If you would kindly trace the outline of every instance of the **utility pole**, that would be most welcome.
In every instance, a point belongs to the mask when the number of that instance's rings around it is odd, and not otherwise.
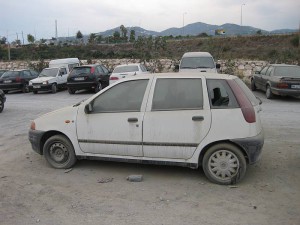
[[[7,40],[8,54],[8,61],[10,61],[10,44],[8,38],[8,30],[7,32],[7,38],[6,42]]]
[[[241,6],[241,27],[242,25],[242,7],[247,4],[243,3]]]
[[[24,46],[24,41],[23,30],[22,32],[22,38],[23,44]]]

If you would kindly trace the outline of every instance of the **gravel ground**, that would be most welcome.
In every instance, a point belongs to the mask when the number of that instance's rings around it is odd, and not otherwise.
[[[155,224],[159,225],[164,224],[189,224],[228,225],[236,224],[283,225],[298,225],[300,220],[300,99],[288,98],[266,99],[262,92],[254,92],[263,100],[261,117],[265,133],[265,143],[261,160],[255,165],[248,167],[244,180],[235,186],[221,186],[210,183],[206,178],[202,170],[193,170],[188,168],[132,164],[83,160],[78,162],[72,170],[61,170],[50,168],[43,157],[32,151],[27,135],[31,120],[45,113],[77,102],[92,95],[91,93],[82,93],[70,95],[65,91],[54,94],[44,93],[35,95],[31,93],[24,94],[16,92],[7,94],[7,100],[4,111],[0,115],[0,225],[48,224],[63,225],[84,224]],[[142,174],[144,179],[137,183],[127,181],[126,177],[132,174]]]

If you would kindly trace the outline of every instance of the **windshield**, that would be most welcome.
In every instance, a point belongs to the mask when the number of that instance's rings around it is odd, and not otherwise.
[[[283,66],[281,67],[275,67],[275,76],[292,77],[300,77],[300,67],[298,66]]]
[[[75,76],[83,74],[90,74],[91,72],[91,67],[76,67],[71,71],[70,75]]]
[[[56,77],[57,73],[58,75],[58,71],[59,69],[57,68],[53,68],[49,69],[43,69],[39,76],[40,77]]]
[[[210,57],[186,57],[181,59],[180,69],[189,69],[206,68],[215,68],[215,65],[213,59]]]
[[[2,76],[2,78],[8,78],[6,77],[13,78],[18,77],[20,72],[18,71],[9,71],[5,72]]]
[[[133,67],[133,65],[131,66],[127,65],[129,66],[124,66],[116,67],[113,72],[114,73],[119,73],[130,72],[134,72],[139,71],[138,66],[134,65]]]

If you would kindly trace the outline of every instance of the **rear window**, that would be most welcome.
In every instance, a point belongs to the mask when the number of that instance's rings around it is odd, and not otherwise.
[[[215,68],[215,64],[214,63],[213,58],[209,57],[185,57],[183,58],[182,58],[180,66],[181,69],[189,69],[206,68]]]
[[[18,71],[9,71],[5,72],[2,76],[2,78],[14,78],[19,76],[20,74],[20,72]]]
[[[276,76],[291,77],[300,77],[300,67],[298,66],[284,66],[280,67],[275,67],[275,74]]]
[[[76,76],[84,74],[89,74],[91,70],[91,67],[76,67],[71,71],[70,75],[75,76]]]
[[[236,82],[246,95],[249,100],[252,104],[254,106],[259,104],[259,100],[256,97],[246,85],[243,81],[237,78],[233,80]]]
[[[113,72],[114,73],[119,73],[130,72],[134,72],[139,71],[138,66],[119,66],[121,67],[116,67]]]

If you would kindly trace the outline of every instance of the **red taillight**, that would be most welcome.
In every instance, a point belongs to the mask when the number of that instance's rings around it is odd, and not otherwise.
[[[90,73],[93,74],[95,71],[95,67],[91,67]]]
[[[21,80],[21,78],[20,77],[16,77],[16,82],[20,82]]]
[[[116,77],[112,77],[111,75],[110,80],[118,80],[120,78]]]
[[[234,93],[235,96],[241,108],[244,118],[248,123],[252,123],[256,122],[255,110],[252,104],[243,91],[237,83],[233,80],[227,80],[228,83]]]
[[[285,89],[289,87],[288,84],[284,83],[278,83],[277,86],[277,88],[280,88]]]

